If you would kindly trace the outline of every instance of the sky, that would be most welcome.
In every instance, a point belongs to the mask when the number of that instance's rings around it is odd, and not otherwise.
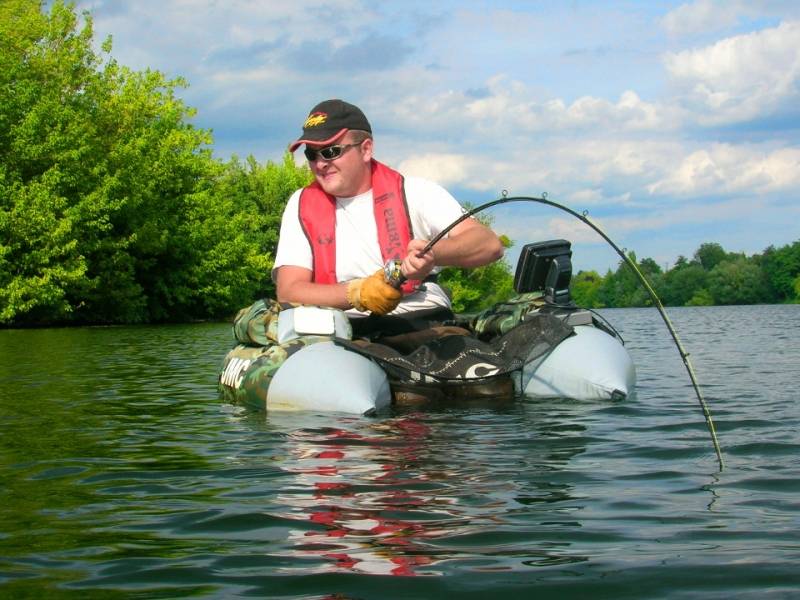
[[[670,269],[680,255],[690,258],[702,243],[719,243],[728,251],[750,255],[800,240],[800,3],[795,0],[587,1],[243,0],[81,0],[77,8],[91,12],[97,45],[112,35],[112,57],[135,70],[153,69],[188,80],[179,97],[196,110],[195,125],[213,131],[213,153],[221,159],[252,155],[260,162],[281,161],[289,143],[298,137],[309,110],[322,99],[341,98],[362,107],[374,129],[376,158],[406,174],[425,177],[444,185],[460,202],[478,205],[502,196],[546,196],[590,218],[619,246]],[[573,270],[615,270],[620,259],[598,234],[564,211],[532,203],[514,203],[487,209],[495,230],[516,243],[506,256],[513,267],[521,245],[562,237],[573,243]]]

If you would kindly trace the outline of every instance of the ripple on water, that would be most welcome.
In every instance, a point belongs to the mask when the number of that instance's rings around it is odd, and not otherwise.
[[[712,410],[727,466],[719,473],[703,416],[677,351],[653,310],[607,311],[607,317],[623,332],[640,374],[636,397],[613,403],[523,400],[508,406],[401,410],[370,420],[339,415],[255,413],[219,402],[215,387],[216,371],[231,337],[226,325],[0,332],[0,398],[4,428],[0,446],[0,591],[20,598],[77,594],[102,597],[323,597],[337,592],[350,597],[485,597],[487,593],[522,597],[711,598],[790,597],[797,592],[798,451],[797,370],[800,321],[797,307],[718,307],[670,310]],[[31,358],[48,362],[47,386]],[[747,347],[729,333],[746,330]]]

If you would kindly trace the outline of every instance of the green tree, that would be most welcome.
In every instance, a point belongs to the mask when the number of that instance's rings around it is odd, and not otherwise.
[[[0,181],[0,197],[4,200],[0,211],[0,323],[9,323],[22,313],[35,321],[42,319],[65,319],[71,314],[72,306],[67,296],[67,290],[74,288],[82,283],[87,268],[86,259],[78,252],[76,227],[73,219],[64,214],[66,200],[51,193],[48,184],[38,182],[25,186],[15,182]]]
[[[235,158],[224,164],[211,158],[211,134],[190,125],[194,112],[175,95],[186,83],[180,79],[169,81],[158,71],[133,72],[112,59],[110,38],[97,53],[93,48],[92,16],[84,12],[82,23],[73,6],[56,0],[47,11],[31,0],[5,0],[0,6],[0,240],[0,323],[105,322],[139,322],[194,319],[225,315],[258,297],[275,294],[270,276],[281,214],[291,192],[310,181],[308,168],[296,167],[288,153],[281,164],[260,165],[251,157],[242,162]],[[513,285],[508,264],[503,261],[476,270],[450,270],[441,276],[453,289],[456,310],[473,310],[509,296]]]
[[[598,295],[602,305],[610,307],[626,307],[647,306],[653,303],[647,290],[642,284],[635,272],[625,261],[620,261],[615,272],[608,271],[600,288]],[[639,263],[634,252],[629,252],[628,257],[639,269],[655,290],[661,286],[662,271],[654,259],[646,258]]]
[[[710,271],[717,265],[729,256],[719,243],[703,243],[694,254],[694,258],[706,271]]]
[[[579,306],[587,308],[602,308],[604,306],[601,300],[601,290],[603,283],[603,278],[595,271],[580,271],[572,278],[570,288],[573,301]]]
[[[658,292],[663,304],[669,306],[686,306],[698,291],[705,288],[708,275],[707,271],[697,262],[689,262],[683,257],[679,257],[674,268],[667,271],[664,275],[661,287]]]
[[[708,289],[703,288],[696,291],[690,299],[686,302],[686,306],[711,306],[715,304],[714,299],[711,293]]]
[[[452,310],[457,313],[467,313],[476,312],[497,303],[508,299],[513,293],[513,279],[508,262],[504,258],[493,263],[476,268],[470,269],[453,267],[442,270],[439,276],[439,282],[451,295]],[[506,235],[500,235],[504,247],[508,248],[512,246],[512,242]],[[487,225],[491,224],[491,218],[486,217],[479,219]]]
[[[768,295],[767,281],[763,270],[743,257],[739,257],[732,260],[725,260],[716,265],[708,275],[708,288],[716,304],[728,305],[741,304],[752,304],[764,302]]]
[[[185,85],[182,80],[168,81],[158,71],[133,72],[110,59],[110,39],[103,46],[102,56],[92,49],[92,18],[86,13],[80,30],[74,8],[57,1],[45,15],[36,3],[22,0],[7,0],[0,7],[0,189],[3,193],[0,208],[0,319],[4,322],[48,322],[64,320],[103,322],[132,322],[196,316],[188,313],[197,304],[199,292],[186,275],[198,258],[188,225],[197,217],[196,193],[217,168],[208,148],[210,134],[189,124],[194,112],[175,97],[175,90]]]
[[[726,252],[718,243],[704,243],[697,249],[691,262],[684,255],[678,258],[673,268],[663,272],[652,259],[646,258],[636,264],[652,285],[664,305],[704,306],[718,304],[744,304],[780,301],[800,302],[797,286],[800,279],[800,241],[777,249],[771,246],[762,254],[748,258],[743,254]],[[572,281],[572,294],[577,304],[589,307],[624,306],[644,306],[652,303],[649,295],[626,263],[620,262],[616,271],[609,270],[602,278],[595,273],[579,273]],[[630,258],[636,262],[635,254],[629,253]],[[709,271],[703,265],[711,265]]]
[[[203,303],[200,312],[214,316],[222,316],[236,308],[250,303],[257,298],[275,296],[271,276],[282,213],[291,192],[311,182],[312,176],[308,168],[296,166],[290,153],[286,153],[281,164],[268,162],[262,166],[251,156],[243,163],[235,156],[222,168],[218,177],[198,198],[199,205],[191,226],[193,247],[201,249],[198,261],[193,265],[191,277]]]
[[[772,246],[768,247],[759,258],[759,263],[763,269],[769,281],[770,288],[774,291],[775,296],[774,300],[779,302],[794,301],[798,298],[795,288],[795,283],[800,273],[800,240],[777,249]]]
[[[79,79],[92,71],[93,63],[76,51],[91,37],[85,33],[72,35],[69,18],[65,16],[50,23],[40,14],[38,4],[23,0],[7,0],[0,4],[0,323],[10,321],[20,314],[66,316],[73,310],[66,291],[84,279],[88,264],[77,243],[81,225],[70,209],[70,200],[64,188],[74,185],[68,173],[53,168],[51,156],[60,152],[63,138],[82,136],[81,128],[67,118],[81,109],[80,88],[64,78],[59,66],[60,61]],[[55,127],[48,128],[44,126],[52,109],[67,117]],[[72,161],[83,159],[76,153]]]

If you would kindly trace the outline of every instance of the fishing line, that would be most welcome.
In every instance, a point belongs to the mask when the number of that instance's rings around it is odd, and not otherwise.
[[[563,210],[586,224],[602,237],[634,272],[652,299],[668,330],[676,345],[688,373],[703,413],[709,431],[719,464],[720,470],[724,469],[724,464],[713,421],[707,404],[702,394],[692,366],[689,360],[689,354],[684,348],[658,296],[646,278],[635,263],[623,250],[618,247],[602,229],[588,218],[588,211],[579,213],[562,204],[547,199],[547,194],[543,192],[542,197],[531,197],[521,196],[509,197],[504,189],[501,198],[481,205],[469,210],[449,225],[431,240],[419,254],[424,255],[453,228],[466,219],[488,208],[501,204],[513,202],[532,202],[548,205]]]

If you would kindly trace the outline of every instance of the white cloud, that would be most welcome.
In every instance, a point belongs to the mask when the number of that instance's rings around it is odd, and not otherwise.
[[[672,168],[665,177],[648,186],[650,193],[662,195],[689,195],[750,193],[757,195],[800,188],[800,148],[782,148],[774,150],[766,150],[752,146],[735,146],[728,144],[714,144],[709,147],[692,152]]]
[[[660,22],[665,31],[672,36],[697,35],[695,34],[707,35],[738,25],[749,19],[790,19],[800,17],[800,5],[794,0],[694,0],[683,4],[670,11],[661,18]]]
[[[691,34],[716,30],[729,26],[735,23],[738,17],[738,13],[742,8],[742,2],[735,0],[726,0],[722,2],[715,0],[697,0],[693,2],[683,4],[674,10],[669,12],[662,20],[662,25],[669,34],[674,35]]]
[[[674,200],[682,199],[675,205],[685,207],[685,199],[765,196],[790,193],[800,190],[800,147],[771,144],[746,144],[712,143],[703,145],[675,140],[627,140],[600,138],[580,141],[567,139],[522,149],[508,148],[499,153],[471,154],[454,154],[439,150],[423,150],[397,165],[402,171],[431,179],[440,183],[494,196],[506,189],[512,195],[538,195],[545,191],[556,201],[563,202],[575,210],[600,206],[629,206],[634,211],[650,205],[652,210]],[[392,152],[402,157],[404,148],[394,147]]]
[[[574,218],[559,217],[551,219],[547,225],[547,229],[551,238],[559,238],[566,239],[574,243],[602,243],[602,239],[597,232],[581,221]],[[605,231],[600,220],[596,221],[589,216],[589,219],[602,230]]]
[[[785,107],[792,111],[800,98],[798,87],[800,79],[800,21],[790,21],[773,28],[724,39],[708,47],[667,54],[663,62],[677,87],[683,91],[687,104],[698,112],[697,119],[701,124],[722,124],[739,122],[770,115]]]
[[[661,134],[677,128],[686,118],[679,108],[643,101],[633,90],[625,90],[616,102],[593,96],[583,96],[568,104],[561,99],[537,99],[533,91],[522,82],[510,80],[504,76],[496,76],[485,82],[485,93],[479,98],[472,97],[465,92],[450,90],[427,96],[412,94],[404,97],[401,103],[384,102],[392,111],[388,118],[416,130],[436,133],[452,131],[479,139],[517,143],[528,143],[532,140],[541,140],[542,135],[549,136],[590,131],[595,135],[602,132],[632,133],[649,132]]]
[[[286,60],[286,55],[294,52],[301,56],[307,50],[310,63],[315,51],[319,60],[329,57],[335,50],[367,35],[376,21],[375,13],[363,6],[362,0],[295,0],[291,2],[264,2],[257,0],[227,0],[223,2],[191,0],[140,0],[124,3],[113,0],[85,0],[78,5],[78,10],[91,10],[97,31],[112,32],[115,41],[113,54],[122,63],[137,69],[154,68],[176,75],[188,76],[193,83],[222,72],[230,75],[240,70],[251,71],[265,60]]]
[[[578,99],[566,110],[564,121],[570,125],[595,127],[604,125],[629,130],[652,130],[665,127],[670,123],[662,119],[662,110],[657,105],[642,101],[636,93],[630,90],[626,90],[615,104],[604,99],[586,96]]]
[[[515,244],[513,252],[509,253],[508,258],[514,261],[520,248],[527,243],[552,239],[566,239],[574,244],[583,243],[603,243],[602,238],[587,225],[575,218],[561,217],[542,217],[542,212],[520,208],[511,215],[498,216],[492,224],[494,230],[509,237]]]
[[[479,179],[461,182],[467,187],[474,189],[508,189],[515,193],[537,193],[545,191],[563,198],[580,191],[589,189],[593,191],[593,204],[601,194],[604,202],[624,201],[625,197],[613,189],[640,190],[648,183],[665,176],[666,159],[671,156],[675,162],[682,154],[682,149],[678,143],[649,140],[628,140],[605,137],[582,140],[571,139],[553,140],[546,144],[508,151],[500,156],[484,157]]]
[[[597,188],[583,188],[585,189],[580,189],[568,195],[567,200],[570,204],[577,206],[581,206],[597,204],[604,201],[602,190]]]
[[[456,154],[423,154],[414,156],[403,161],[398,165],[398,169],[407,175],[411,175],[431,180],[445,187],[457,183],[465,181],[469,176],[471,170],[469,166],[470,159]]]

